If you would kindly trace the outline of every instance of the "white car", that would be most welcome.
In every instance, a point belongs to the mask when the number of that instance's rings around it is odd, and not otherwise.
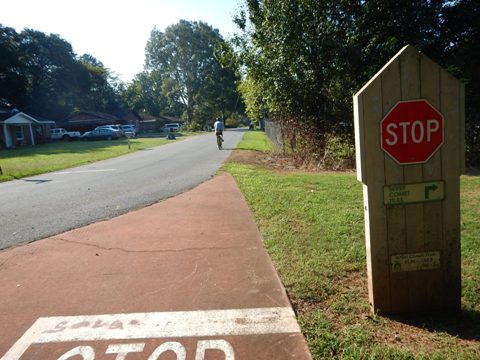
[[[127,135],[127,133],[131,133],[131,137],[135,137],[136,135],[136,129],[134,125],[122,125],[120,126],[123,132]]]
[[[163,132],[178,132],[180,130],[181,126],[181,124],[179,123],[172,123],[170,124],[165,124],[162,129]]]
[[[74,131],[67,131],[63,128],[55,128],[50,130],[50,135],[53,140],[57,140],[61,139],[66,141],[80,138],[80,132]]]
[[[124,132],[121,128],[120,125],[103,125],[95,128],[94,130],[103,129],[110,129],[117,132],[119,136],[120,137],[121,137],[125,136]]]

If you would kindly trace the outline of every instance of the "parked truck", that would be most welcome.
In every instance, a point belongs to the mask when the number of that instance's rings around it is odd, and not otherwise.
[[[52,139],[57,140],[66,140],[64,141],[79,139],[81,135],[80,132],[76,131],[67,131],[63,128],[55,128],[50,130],[50,134]]]

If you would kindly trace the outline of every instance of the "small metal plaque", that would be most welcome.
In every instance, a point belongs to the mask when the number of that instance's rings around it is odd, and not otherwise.
[[[440,251],[431,251],[429,252],[416,253],[406,254],[400,254],[391,256],[391,260],[392,272],[401,272],[416,271],[425,270],[440,269]]]
[[[430,182],[407,184],[388,185],[384,187],[384,205],[395,205],[413,203],[425,202],[443,200],[444,198],[444,181],[433,181]]]

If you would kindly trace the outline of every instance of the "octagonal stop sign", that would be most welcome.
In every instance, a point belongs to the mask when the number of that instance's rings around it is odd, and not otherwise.
[[[429,103],[425,99],[406,101],[399,101],[386,116],[381,121],[381,148],[398,163],[402,165],[422,163],[427,162],[430,158],[440,147],[443,144],[444,136],[443,116]]]

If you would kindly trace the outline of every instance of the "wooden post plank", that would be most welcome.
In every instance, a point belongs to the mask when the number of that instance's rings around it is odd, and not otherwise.
[[[460,135],[459,133],[460,139],[460,155],[459,153],[460,158],[459,163],[460,161],[460,175],[465,174],[466,170],[466,160],[465,156],[466,152],[465,143],[465,135],[466,137],[465,128],[465,84],[461,83],[460,86]]]
[[[420,54],[414,47],[408,47],[402,56],[400,64],[401,68],[401,84],[402,100],[406,100],[419,99],[421,86],[420,77]],[[406,253],[416,253],[424,251],[424,228],[423,203],[405,205],[406,250]],[[409,309],[401,309],[401,311],[408,311],[420,306],[425,296],[425,291],[422,277],[419,272],[407,272],[408,280],[408,285]],[[416,165],[408,165],[404,166],[404,183],[418,183],[423,181],[423,169],[421,164]]]
[[[365,168],[366,164],[365,157],[365,152],[366,146],[364,136],[364,121],[363,116],[360,116],[359,113],[360,109],[363,109],[362,96],[354,96],[353,100],[354,104],[354,122],[355,140],[356,158],[357,180],[363,183],[366,183],[366,170]]]
[[[381,93],[381,80],[378,76],[360,95],[362,98],[357,102],[363,106],[359,109],[359,116],[364,125],[363,130],[365,145],[365,159],[369,159],[365,171],[365,175],[364,200],[366,235],[366,247],[370,254],[368,258],[369,279],[370,297],[371,308],[381,312],[390,312],[388,248],[386,241],[386,217],[383,208],[384,162],[384,155],[380,146],[380,129],[379,124],[382,118]]]
[[[424,247],[423,251],[440,251],[443,246],[443,229],[438,225],[443,223],[442,214],[442,201],[425,203],[423,208],[424,230]],[[421,97],[425,99],[433,106],[437,109],[440,109],[440,71],[438,65],[423,54],[420,59],[421,75]],[[444,272],[444,268],[440,267],[439,269],[426,271],[421,275],[426,297],[422,299],[423,303],[422,310],[426,310],[437,311],[441,309],[442,299],[444,289],[443,284]],[[443,151],[441,147],[424,166],[423,164],[423,181],[437,181],[442,179],[442,155]]]
[[[354,109],[354,123],[355,133],[356,155],[357,180],[361,181],[363,185],[364,213],[364,218],[366,242],[366,259],[367,265],[368,285],[369,303],[371,307],[373,303],[373,294],[372,267],[372,261],[370,247],[370,230],[368,212],[367,213],[368,205],[368,191],[365,166],[366,162],[365,155],[367,144],[365,144],[365,135],[363,109],[363,95],[358,94],[353,97]]]
[[[445,295],[443,301],[445,309],[454,311],[460,309],[461,288],[460,257],[460,175],[461,171],[460,160],[460,142],[462,124],[462,108],[463,104],[461,85],[455,78],[445,71],[443,69],[440,73],[441,91],[441,106],[440,110],[444,117],[444,134],[445,140],[442,155],[442,176],[445,181],[445,189],[446,197],[444,201],[443,212],[443,230],[444,250],[442,254],[442,260],[445,267],[445,272],[444,285],[449,291]]]
[[[404,289],[408,289],[408,274],[405,272],[391,272],[391,256],[395,254],[401,254],[406,252],[405,211],[405,206],[399,205],[386,206],[387,228],[387,239],[390,280],[391,312],[399,312],[407,310],[409,302],[408,294]],[[383,105],[382,118],[385,117],[395,104],[401,100],[401,89],[398,85],[400,82],[400,59],[397,58],[394,62],[391,62],[389,67],[384,69],[381,76],[382,82],[382,97]],[[385,185],[404,184],[404,176],[403,167],[399,165],[388,155],[384,153],[385,163]]]
[[[370,308],[372,312],[376,312],[376,308],[374,307],[375,301],[374,283],[374,279],[377,280],[377,269],[373,270],[372,252],[375,252],[375,249],[372,249],[372,240],[370,222],[370,218],[368,208],[368,185],[363,184],[364,213],[365,234],[366,254],[367,270],[368,286],[369,302]],[[388,279],[381,282],[385,287],[389,285]],[[375,291],[378,289],[376,285]],[[373,274],[375,273],[375,279]]]
[[[364,221],[365,225],[366,245],[367,250],[366,252],[368,283],[369,303],[373,304],[373,292],[372,260],[370,248],[371,248],[370,241],[370,227],[368,213],[368,188],[366,184],[367,181],[366,176],[366,161],[365,156],[367,144],[365,142],[365,127],[363,109],[363,95],[353,96],[354,108],[354,123],[355,133],[356,155],[357,179],[363,183],[363,192],[365,217]]]

